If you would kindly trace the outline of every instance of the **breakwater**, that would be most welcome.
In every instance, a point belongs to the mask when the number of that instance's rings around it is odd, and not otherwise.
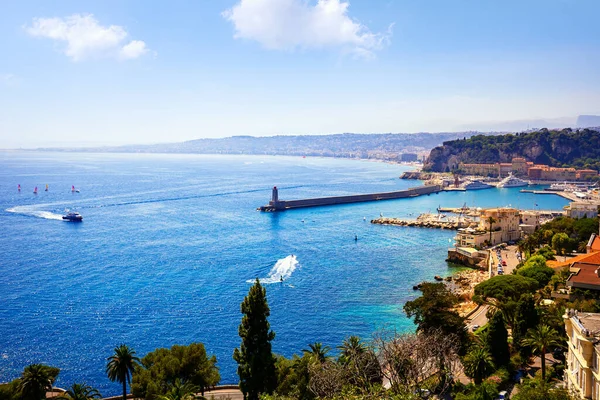
[[[279,200],[278,195],[278,189],[274,186],[271,200],[268,205],[259,207],[258,210],[263,211],[282,211],[290,209],[322,206],[365,202],[386,200],[415,197],[423,195],[429,195],[433,193],[438,193],[442,188],[438,185],[426,185],[399,191],[341,196],[293,200]]]
[[[371,223],[383,225],[393,225],[411,227],[417,227],[441,229],[446,229],[455,230],[468,227],[472,224],[472,221],[466,220],[435,220],[432,218],[421,216],[415,220],[408,220],[397,218],[392,218],[382,217],[371,220]]]

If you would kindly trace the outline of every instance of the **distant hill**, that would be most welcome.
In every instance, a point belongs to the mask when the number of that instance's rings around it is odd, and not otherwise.
[[[568,128],[561,130],[551,130],[543,129],[531,132],[493,136],[476,135],[464,140],[456,140],[444,142],[442,146],[436,147],[431,151],[423,170],[428,171],[442,172],[457,169],[460,163],[483,163],[510,162],[515,157],[523,157],[537,164],[545,164],[551,166],[585,168],[600,170],[600,129],[585,129],[573,130]]]
[[[397,160],[401,153],[420,153],[425,154],[434,147],[440,145],[445,141],[461,138],[466,138],[476,135],[487,135],[477,132],[452,132],[454,133],[374,134],[354,134],[350,133],[327,135],[276,136],[268,137],[237,136],[217,139],[200,139],[177,143],[173,143],[149,145],[132,145],[112,147],[82,148],[47,148],[38,150],[67,151],[106,152],[179,153],[279,155],[340,157],[370,159]]]
[[[576,126],[579,128],[583,128],[600,127],[600,116],[592,115],[580,115],[577,119]]]

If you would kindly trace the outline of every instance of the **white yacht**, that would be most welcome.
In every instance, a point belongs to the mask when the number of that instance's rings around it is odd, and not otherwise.
[[[465,190],[473,190],[488,189],[493,187],[495,186],[490,185],[479,180],[474,180],[472,181],[467,183],[463,186]]]
[[[512,173],[505,178],[496,186],[499,188],[506,188],[519,187],[528,186],[529,182],[518,178],[512,175]]]

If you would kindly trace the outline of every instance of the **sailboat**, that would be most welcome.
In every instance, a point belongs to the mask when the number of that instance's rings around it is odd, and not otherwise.
[[[49,191],[49,186],[50,185],[46,184],[45,189],[46,192]]]
[[[18,192],[22,191],[21,190],[21,186],[22,185],[18,184]]]

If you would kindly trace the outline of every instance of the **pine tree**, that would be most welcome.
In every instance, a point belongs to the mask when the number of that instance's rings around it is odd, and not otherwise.
[[[510,360],[510,354],[508,342],[508,335],[503,316],[501,312],[496,312],[489,322],[487,341],[488,339],[487,346],[491,354],[495,366],[499,368],[508,364]]]
[[[239,328],[239,335],[242,339],[240,349],[235,349],[233,357],[238,364],[238,373],[240,380],[240,390],[244,393],[244,397],[250,400],[257,400],[261,393],[272,393],[276,386],[276,378],[275,359],[271,350],[271,342],[275,337],[275,333],[271,331],[267,317],[271,314],[266,297],[266,289],[262,287],[258,278],[241,304],[241,311],[244,315]]]

